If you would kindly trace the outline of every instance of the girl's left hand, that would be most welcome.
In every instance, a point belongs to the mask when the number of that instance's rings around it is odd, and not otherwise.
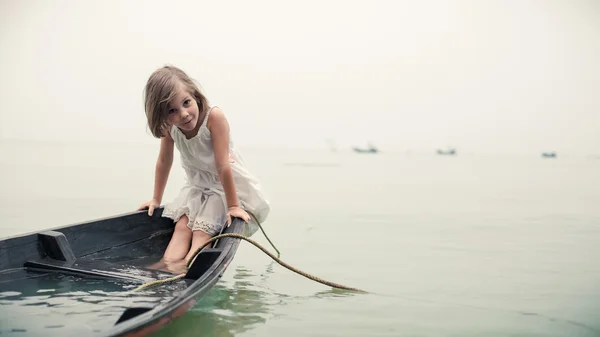
[[[232,217],[237,217],[243,219],[247,224],[250,218],[250,217],[247,212],[238,206],[232,206],[234,207],[229,207],[227,215],[227,227],[229,227],[232,221]]]

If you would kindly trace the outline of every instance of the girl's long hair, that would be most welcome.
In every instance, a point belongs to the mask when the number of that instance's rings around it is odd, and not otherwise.
[[[161,138],[169,132],[168,115],[168,106],[170,102],[181,88],[185,89],[193,96],[197,103],[199,110],[199,118],[208,110],[209,104],[207,99],[202,93],[194,81],[182,70],[174,66],[166,65],[154,71],[149,78],[145,87],[144,92],[145,110],[148,126],[153,136],[157,138]]]

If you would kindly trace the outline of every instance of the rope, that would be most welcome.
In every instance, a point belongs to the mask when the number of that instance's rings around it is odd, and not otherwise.
[[[261,231],[273,248],[277,253],[277,258],[280,258],[280,253],[279,251],[271,241],[270,239],[264,230],[262,226],[258,220],[254,215],[252,212],[248,212],[252,217],[261,230]]]
[[[190,270],[188,269],[202,249],[214,241],[218,240],[218,239],[227,237],[245,240],[261,250],[279,264],[284,267],[307,278],[322,284],[335,288],[353,291],[361,293],[368,293],[368,292],[360,289],[351,287],[328,281],[299,270],[279,259],[280,253],[270,240],[262,228],[262,227],[258,221],[256,222],[269,242],[277,252],[278,256],[275,256],[254,240],[240,234],[230,233],[221,234],[213,237],[207,241],[195,251],[192,257],[186,262],[186,270]],[[173,277],[165,279],[152,281],[142,285],[134,289],[133,292],[137,291],[156,285],[171,282],[185,277],[186,273],[182,273]]]
[[[176,276],[165,279],[157,280],[146,283],[132,290],[131,292],[135,292],[143,289],[151,287],[156,285],[170,282],[175,281],[184,277],[185,277],[186,273],[181,273],[183,274],[176,275]]]

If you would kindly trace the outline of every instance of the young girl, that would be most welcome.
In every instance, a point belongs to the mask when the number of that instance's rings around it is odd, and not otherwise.
[[[153,198],[141,205],[139,209],[148,209],[148,214],[152,215],[155,208],[160,205],[173,161],[174,144],[180,152],[182,165],[187,179],[178,196],[170,203],[165,205],[162,216],[173,219],[176,223],[174,233],[162,259],[167,266],[175,264],[179,268],[189,260],[198,247],[214,236],[220,233],[224,225],[230,225],[232,217],[238,217],[251,224],[253,220],[247,212],[251,212],[259,223],[264,222],[270,210],[270,206],[256,178],[248,171],[240,154],[234,147],[230,137],[228,122],[222,110],[215,106],[210,106],[207,99],[190,78],[181,70],[172,66],[165,66],[152,73],[145,87],[145,108],[148,125],[153,135],[161,140],[160,149],[156,166]],[[256,230],[255,226],[249,231],[250,235]]]

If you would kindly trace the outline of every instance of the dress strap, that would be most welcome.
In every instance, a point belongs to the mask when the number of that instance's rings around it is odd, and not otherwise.
[[[174,141],[177,134],[177,128],[178,130],[177,126],[173,125],[172,125],[169,131],[170,135]]]
[[[206,127],[210,113],[214,107],[216,107],[216,105],[211,107],[210,108],[209,110],[208,110],[206,115],[202,123],[201,127]]]

